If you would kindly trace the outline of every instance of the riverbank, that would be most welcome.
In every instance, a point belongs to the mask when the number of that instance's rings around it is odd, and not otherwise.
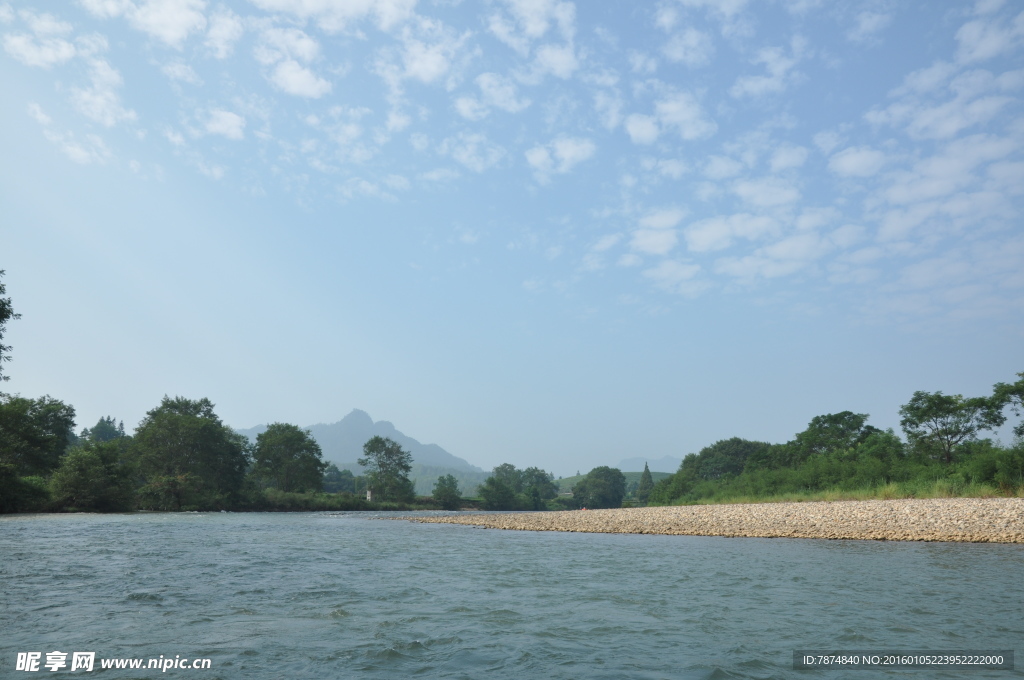
[[[496,514],[464,514],[445,516],[406,518],[418,522],[459,524],[510,530],[685,535],[740,537],[773,537],[878,540],[1024,543],[1024,498],[945,498],[791,503],[681,506],[578,511]]]

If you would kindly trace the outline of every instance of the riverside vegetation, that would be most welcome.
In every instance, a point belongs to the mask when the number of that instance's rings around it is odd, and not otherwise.
[[[287,423],[273,423],[252,442],[222,423],[209,399],[164,398],[130,434],[110,416],[75,435],[75,408],[49,396],[34,399],[0,393],[0,512],[55,511],[202,510],[352,510],[455,509],[467,503],[453,475],[439,476],[432,497],[416,498],[410,481],[411,455],[390,439],[375,436],[364,445],[363,477],[324,462],[319,446],[309,432]],[[789,443],[772,444],[735,438],[720,441],[684,458],[679,471],[656,482],[647,467],[634,482],[617,469],[601,466],[574,480],[571,496],[562,495],[553,474],[533,467],[520,471],[510,464],[499,465],[478,489],[475,503],[486,510],[561,510],[581,508],[619,508],[625,499],[631,505],[673,505],[705,503],[922,497],[1024,495],[1024,421],[1014,428],[1015,440],[1009,447],[978,436],[1005,424],[1007,411],[1019,416],[1024,409],[1024,372],[1015,383],[996,383],[990,396],[975,397],[918,392],[899,410],[906,441],[867,424],[868,415],[848,412],[818,416]],[[8,319],[18,319],[0,281],[0,342]],[[0,382],[8,379],[1,373],[11,348],[0,343]],[[374,501],[365,500],[369,488]]]

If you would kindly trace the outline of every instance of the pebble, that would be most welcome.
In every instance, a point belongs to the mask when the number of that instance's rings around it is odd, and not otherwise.
[[[418,522],[459,524],[510,530],[748,537],[774,537],[873,540],[1024,543],[1024,498],[945,498],[818,502],[706,505],[502,514],[461,514],[444,516],[399,518]]]

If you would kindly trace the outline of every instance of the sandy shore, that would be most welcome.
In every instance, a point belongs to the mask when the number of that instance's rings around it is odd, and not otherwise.
[[[775,537],[920,541],[1024,543],[1024,498],[954,498],[716,505],[552,512],[496,514],[463,514],[448,516],[406,518],[419,522],[461,524],[509,530],[688,535],[740,537]]]

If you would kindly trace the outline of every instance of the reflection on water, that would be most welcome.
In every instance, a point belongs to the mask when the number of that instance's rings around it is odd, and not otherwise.
[[[0,677],[12,676],[18,651],[95,651],[98,658],[207,657],[213,660],[207,678],[431,677],[450,678],[734,678],[841,677],[834,671],[793,671],[793,649],[1013,649],[1024,660],[1023,546],[514,532],[371,519],[360,513],[243,514],[184,513],[120,515],[43,515],[0,518]],[[858,671],[855,678],[924,676],[905,671]],[[972,670],[970,678],[1023,677],[1023,672]],[[928,672],[928,678],[961,677],[963,672]]]

